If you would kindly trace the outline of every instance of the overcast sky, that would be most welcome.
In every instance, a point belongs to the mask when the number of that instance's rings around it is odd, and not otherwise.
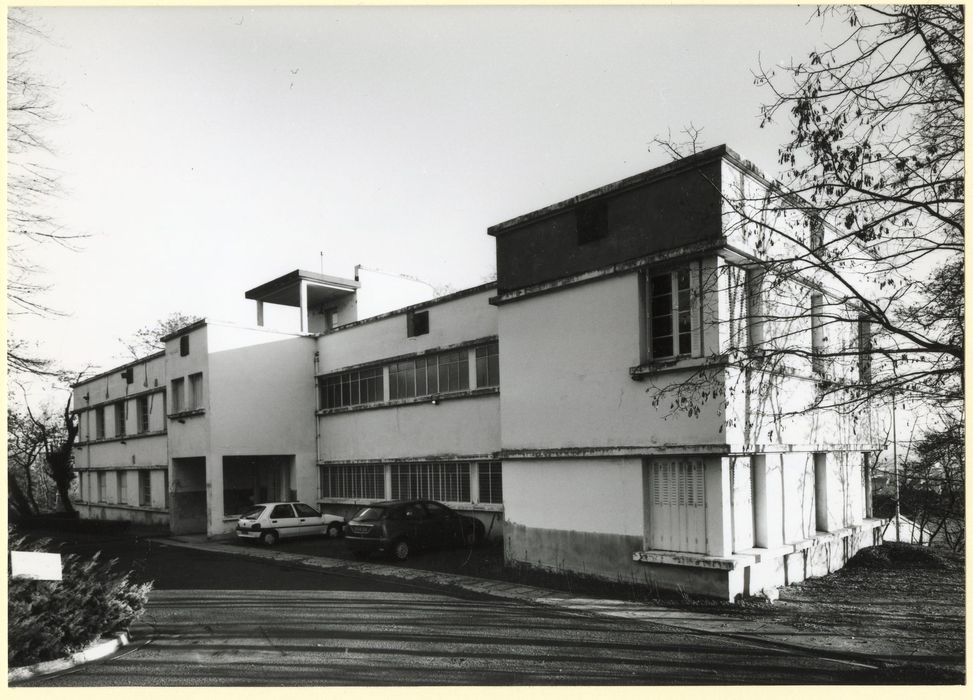
[[[355,264],[421,278],[434,286],[473,287],[495,273],[494,243],[486,227],[667,162],[665,154],[647,149],[653,137],[692,123],[702,128],[706,147],[725,143],[772,175],[778,146],[787,138],[787,125],[760,130],[758,110],[769,94],[752,83],[759,56],[765,66],[802,57],[823,39],[810,7],[650,7],[204,8],[43,8],[35,11],[51,42],[38,44],[32,59],[37,72],[52,84],[60,120],[45,133],[55,148],[65,193],[52,209],[68,230],[90,235],[78,253],[47,246],[34,254],[53,286],[45,301],[69,315],[55,321],[15,320],[15,333],[38,343],[40,353],[71,369],[92,363],[104,369],[126,359],[118,339],[175,310],[243,323],[254,323],[254,302],[243,299],[243,291],[297,268],[319,271],[324,250],[324,272],[351,278]]]

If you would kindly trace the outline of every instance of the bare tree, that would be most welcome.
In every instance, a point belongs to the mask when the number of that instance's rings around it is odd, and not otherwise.
[[[139,329],[128,339],[119,339],[135,360],[162,349],[165,344],[161,342],[162,338],[184,327],[202,319],[200,316],[185,314],[181,312],[174,312],[152,324]]]
[[[51,202],[61,193],[59,173],[45,162],[54,154],[44,135],[46,127],[56,120],[51,86],[43,81],[31,65],[36,43],[47,39],[36,21],[25,8],[9,8],[8,15],[7,130],[8,135],[7,224],[7,288],[8,316],[26,315],[57,316],[58,312],[43,301],[43,294],[48,288],[41,277],[43,271],[36,261],[36,251],[41,247],[53,244],[73,249],[78,240],[86,236],[67,231],[50,213]],[[47,360],[34,356],[25,342],[8,334],[7,343],[8,367],[13,372],[54,376],[56,372]]]
[[[77,475],[74,469],[74,445],[77,438],[79,428],[77,416],[71,412],[72,394],[69,393],[67,401],[59,415],[45,412],[35,415],[28,405],[25,410],[28,418],[36,432],[36,438],[42,449],[46,474],[54,483],[58,496],[58,500],[63,510],[70,513],[75,512],[70,496],[71,486]]]
[[[816,11],[823,22],[842,22],[847,31],[841,41],[784,68],[758,70],[755,80],[774,96],[762,111],[763,125],[781,118],[790,120],[792,139],[779,150],[780,178],[760,177],[735,189],[716,182],[724,202],[725,226],[754,253],[744,265],[746,276],[730,265],[720,269],[724,278],[707,282],[739,301],[739,310],[720,321],[728,324],[740,377],[760,381],[804,366],[818,379],[813,404],[856,412],[867,402],[901,396],[962,411],[964,354],[963,315],[963,227],[965,170],[963,161],[964,7],[922,5],[918,6],[828,8]],[[676,411],[694,412],[700,401],[723,396],[724,390],[714,387],[704,366],[687,381],[657,389],[656,400]],[[668,136],[654,141],[675,158],[697,152],[701,131],[690,126],[682,143]],[[747,391],[761,391],[749,381]]]

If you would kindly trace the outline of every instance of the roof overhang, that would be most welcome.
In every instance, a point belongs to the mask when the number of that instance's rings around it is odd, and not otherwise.
[[[303,270],[295,270],[282,276],[258,286],[245,292],[245,298],[271,304],[300,307],[301,285],[307,283],[307,301],[309,306],[323,305],[355,292],[361,286],[358,281],[315,273]]]

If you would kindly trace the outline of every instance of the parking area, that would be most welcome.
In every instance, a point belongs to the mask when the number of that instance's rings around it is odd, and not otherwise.
[[[472,548],[455,548],[414,551],[405,562],[394,562],[397,566],[503,580],[516,580],[503,566],[503,547],[501,541],[494,540]],[[353,554],[343,538],[331,539],[320,535],[282,540],[273,546],[274,550],[297,554],[326,557],[357,562],[369,560],[391,563],[389,556],[371,555],[365,560]],[[266,546],[258,542],[241,538],[234,538],[226,542],[242,547],[259,548]]]

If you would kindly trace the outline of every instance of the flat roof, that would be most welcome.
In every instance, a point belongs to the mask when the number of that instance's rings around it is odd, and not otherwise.
[[[101,372],[90,377],[85,378],[69,386],[73,389],[96,380],[106,377],[112,374],[166,355],[164,349],[151,354],[107,370]]]
[[[750,162],[744,160],[724,144],[713,147],[649,170],[591,190],[554,204],[513,218],[489,227],[487,233],[493,237],[528,223],[551,216],[591,199],[647,184],[655,180],[660,180],[705,163],[724,157],[762,180],[766,180],[765,176]]]
[[[361,286],[358,281],[344,278],[326,275],[298,269],[246,291],[245,298],[273,304],[299,307],[300,303],[300,286],[302,282],[310,282],[308,303],[315,305],[353,293]]]

